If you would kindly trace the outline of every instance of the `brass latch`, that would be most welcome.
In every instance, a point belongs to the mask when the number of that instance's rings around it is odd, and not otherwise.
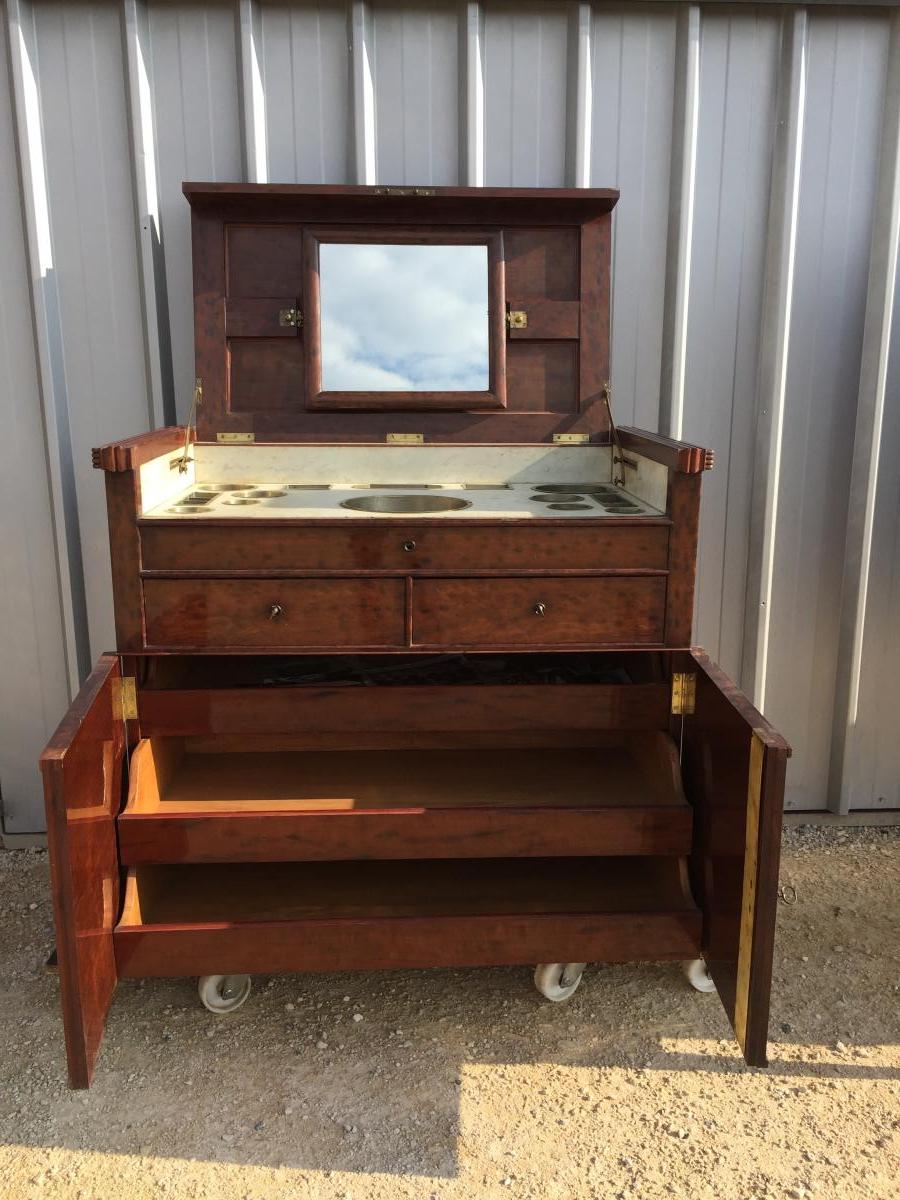
[[[279,325],[282,327],[301,328],[303,321],[302,311],[299,308],[293,307],[289,308],[280,309],[278,315]]]
[[[558,433],[553,435],[553,443],[557,445],[581,445],[589,443],[590,435],[586,433]]]
[[[526,311],[520,310],[513,310],[506,313],[506,324],[509,329],[523,329],[528,327],[528,315]]]
[[[692,673],[685,673],[675,672],[672,677],[671,710],[672,715],[692,715],[695,711],[696,687],[696,675]]]
[[[112,695],[113,715],[115,719],[120,719],[124,721],[137,719],[138,715],[136,693],[136,683],[134,677],[119,677],[112,680]]]

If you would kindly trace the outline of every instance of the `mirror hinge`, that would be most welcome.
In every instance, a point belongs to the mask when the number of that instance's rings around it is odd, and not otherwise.
[[[672,677],[671,704],[671,714],[676,715],[690,715],[695,713],[696,687],[696,674],[675,672]]]
[[[279,325],[283,327],[300,328],[303,323],[303,318],[301,310],[295,307],[280,309],[278,315]]]

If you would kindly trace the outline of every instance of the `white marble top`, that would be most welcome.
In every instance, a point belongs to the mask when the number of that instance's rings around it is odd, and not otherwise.
[[[623,516],[660,516],[660,511],[610,483],[580,481],[582,486],[593,491],[579,491],[579,481],[549,485],[566,489],[561,493],[545,490],[547,483],[471,484],[459,480],[437,485],[414,481],[402,486],[395,483],[323,486],[247,479],[230,481],[228,490],[216,491],[222,480],[190,485],[142,514],[150,518],[211,518],[302,519],[437,520],[443,518],[469,520],[507,518],[517,519],[562,518],[578,519]],[[464,501],[466,506],[438,512],[369,512],[343,506],[343,501],[396,496],[448,497]],[[253,492],[272,492],[271,496],[257,495]]]

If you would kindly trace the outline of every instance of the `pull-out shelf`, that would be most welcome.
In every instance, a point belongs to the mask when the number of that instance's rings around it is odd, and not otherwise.
[[[693,814],[682,789],[676,746],[668,733],[648,731],[633,733],[594,733],[591,746],[481,749],[468,746],[462,734],[456,748],[346,751],[251,749],[261,739],[245,741],[241,750],[220,739],[192,748],[191,738],[153,738],[140,741],[132,755],[128,803],[117,824],[123,864],[191,862],[493,857],[506,856],[689,854]]]
[[[129,873],[122,916],[113,934],[119,976],[175,976],[194,973],[308,971],[535,963],[541,961],[625,961],[693,958],[699,953],[702,918],[688,888],[684,861],[676,858],[503,859],[140,867]]]

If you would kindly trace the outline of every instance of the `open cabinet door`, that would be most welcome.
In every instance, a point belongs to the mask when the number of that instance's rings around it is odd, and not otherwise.
[[[701,650],[674,656],[676,669],[695,675],[696,689],[693,713],[683,716],[682,769],[686,792],[694,807],[695,840],[691,863],[693,891],[704,915],[703,950],[707,965],[748,1065],[765,1067],[779,870],[785,770],[790,748],[725,674]]]
[[[40,758],[45,794],[57,945],[69,1080],[73,1089],[89,1086],[107,1013],[117,981],[112,935],[119,908],[119,875],[115,823],[121,801],[126,744],[119,661],[110,654],[101,658]]]

